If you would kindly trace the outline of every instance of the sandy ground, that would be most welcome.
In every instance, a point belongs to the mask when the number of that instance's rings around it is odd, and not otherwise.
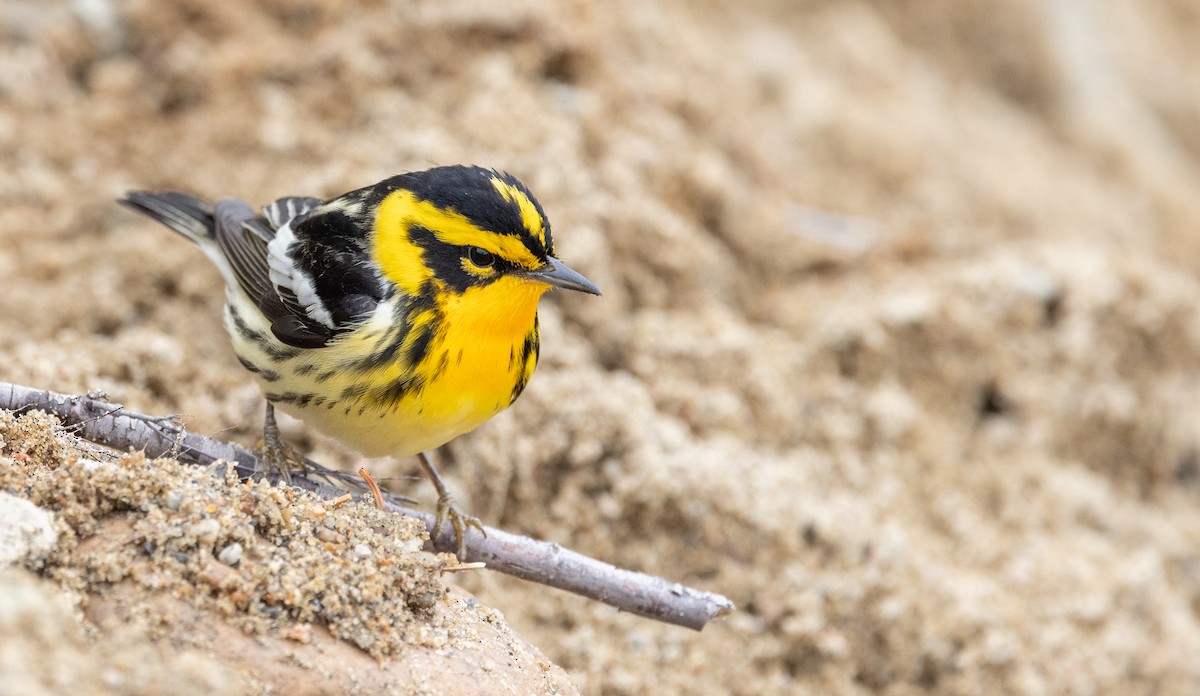
[[[602,299],[554,295],[543,303],[543,364],[517,406],[447,449],[452,488],[486,522],[729,595],[741,611],[698,634],[617,613],[607,607],[483,572],[462,581],[588,693],[1191,694],[1200,691],[1200,308],[1200,12],[1191,0],[1003,2],[551,2],[144,1],[55,3],[9,0],[0,9],[0,277],[6,279],[0,317],[0,379],[67,392],[97,389],[144,413],[184,413],[193,429],[252,444],[260,421],[260,396],[230,353],[219,323],[219,277],[188,244],[111,203],[126,188],[178,187],[209,197],[234,194],[257,203],[286,194],[334,195],[401,171],[464,161],[506,169],[526,180],[552,217],[559,254],[606,290]],[[4,581],[54,615],[74,620],[79,592],[43,570]],[[123,657],[109,652],[99,616],[62,642],[64,659],[99,667]],[[321,460],[351,466],[354,456],[288,422],[291,440]],[[417,475],[415,461],[372,463],[378,477]],[[172,656],[187,670],[211,656],[182,646]],[[203,672],[236,688],[245,673]],[[177,645],[149,638],[130,655]],[[429,504],[427,483],[399,484]]]

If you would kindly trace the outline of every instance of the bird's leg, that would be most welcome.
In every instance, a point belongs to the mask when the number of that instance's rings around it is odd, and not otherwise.
[[[434,537],[440,534],[443,522],[448,519],[453,527],[457,541],[457,555],[460,561],[465,561],[465,544],[466,532],[469,527],[474,527],[486,538],[486,532],[479,519],[463,512],[458,506],[456,499],[449,493],[438,472],[426,453],[422,452],[418,454],[421,465],[433,484],[439,495],[436,513],[435,528],[432,533]]]
[[[281,480],[290,485],[291,481],[291,471],[296,470],[307,473],[307,468],[302,457],[297,454],[294,450],[284,443],[276,421],[273,405],[268,401],[266,405],[263,433],[260,449],[260,473],[268,475],[273,472],[278,473]]]

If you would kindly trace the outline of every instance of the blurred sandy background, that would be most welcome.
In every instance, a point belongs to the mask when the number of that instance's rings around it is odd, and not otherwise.
[[[96,389],[143,413],[184,413],[191,428],[253,444],[260,426],[260,395],[230,353],[220,323],[219,275],[186,242],[112,204],[126,188],[169,187],[262,203],[283,194],[335,195],[401,171],[468,162],[512,171],[535,191],[552,219],[560,255],[606,290],[601,300],[556,294],[543,303],[543,364],[516,407],[448,448],[450,484],[483,521],[730,596],[740,612],[698,634],[624,615],[602,605],[485,573],[463,581],[589,693],[1034,694],[1200,694],[1200,464],[1200,6],[1192,0],[845,2],[586,1],[106,0],[3,0],[0,12],[0,380],[68,392]],[[288,423],[290,438],[323,460],[350,465],[354,457]],[[374,463],[376,476],[416,475],[416,461]],[[431,505],[428,483],[400,487]]]

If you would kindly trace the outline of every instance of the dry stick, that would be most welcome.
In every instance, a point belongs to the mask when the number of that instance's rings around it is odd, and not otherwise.
[[[485,536],[469,529],[464,560],[487,563],[487,568],[592,598],[633,614],[699,630],[712,619],[733,612],[733,603],[721,595],[696,590],[664,579],[619,568],[547,542],[543,542],[488,527]],[[84,439],[120,450],[142,450],[151,458],[169,456],[192,464],[209,465],[222,460],[232,462],[243,479],[259,472],[257,455],[243,448],[187,432],[170,417],[151,417],[87,396],[71,396],[0,382],[0,409],[23,410],[39,409],[53,414]],[[343,495],[345,490],[300,477],[295,483],[328,499]],[[423,520],[429,530],[434,526],[436,516],[388,502],[387,509]],[[440,551],[456,551],[454,535],[431,534],[431,545]]]

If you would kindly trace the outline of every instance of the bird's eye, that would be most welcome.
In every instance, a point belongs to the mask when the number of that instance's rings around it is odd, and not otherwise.
[[[485,268],[493,266],[496,260],[494,254],[480,247],[474,246],[467,249],[467,258],[471,263],[480,268]]]

